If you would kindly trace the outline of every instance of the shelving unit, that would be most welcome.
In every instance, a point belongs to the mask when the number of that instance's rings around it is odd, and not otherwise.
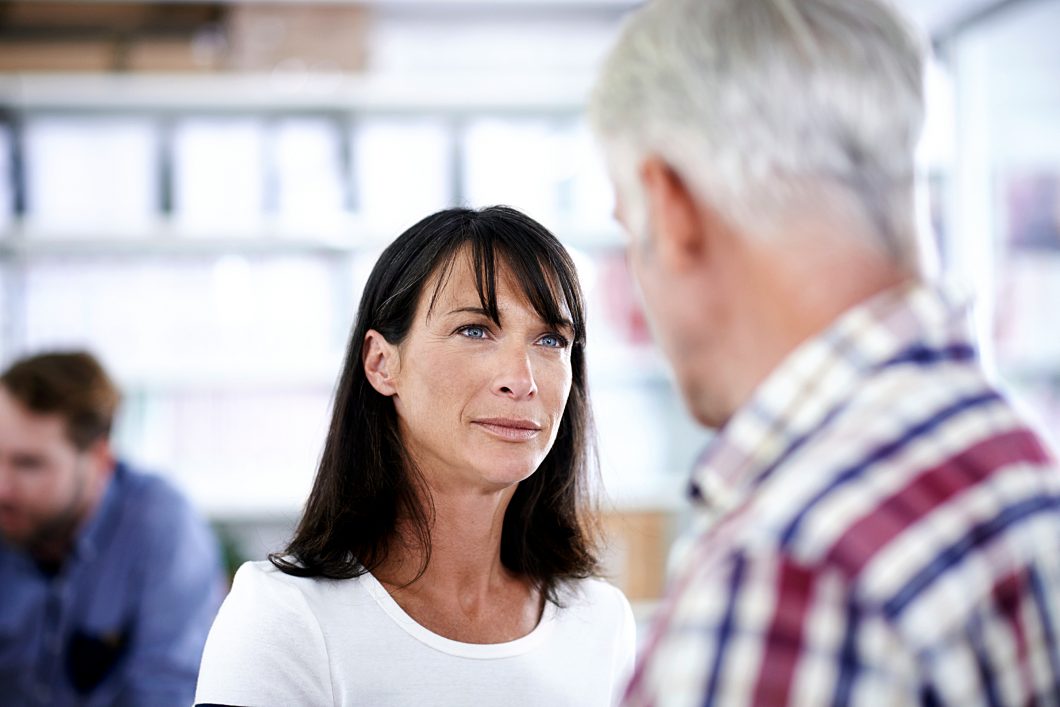
[[[458,74],[416,75],[283,74],[195,75],[149,74],[126,75],[18,74],[0,76],[0,105],[14,111],[139,112],[217,113],[222,112],[259,113],[276,112],[399,113],[444,113],[461,115],[508,111],[524,114],[537,112],[550,115],[581,112],[592,83],[592,74],[472,71]]]
[[[189,257],[193,258],[229,255],[281,255],[302,254],[332,256],[341,256],[386,243],[382,234],[374,235],[356,244],[309,235],[302,237],[264,235],[252,238],[227,236],[209,237],[183,235],[170,229],[161,229],[156,233],[134,238],[94,236],[79,237],[44,235],[22,228],[15,228],[0,236],[0,257],[28,260],[62,257],[135,257],[160,256],[169,258]]]
[[[689,420],[636,307],[624,261],[625,238],[611,219],[610,187],[578,180],[593,150],[581,116],[599,59],[633,0],[383,0],[275,4],[245,0],[194,3],[183,9],[208,22],[206,43],[226,40],[211,64],[177,73],[148,73],[131,58],[135,46],[174,44],[173,3],[130,1],[104,11],[143,10],[144,25],[92,29],[110,53],[91,73],[0,73],[0,204],[5,173],[14,174],[17,211],[9,218],[0,206],[0,365],[38,348],[85,346],[99,353],[126,391],[115,439],[120,453],[180,484],[244,558],[261,559],[288,539],[312,480],[327,427],[330,402],[364,280],[380,250],[412,222],[445,205],[509,203],[541,221],[569,246],[581,274],[589,306],[589,375],[599,431],[607,518],[618,523],[610,560],[622,585],[650,602],[662,588],[654,573],[681,518],[686,470],[706,437]],[[189,122],[256,123],[265,157],[238,162],[262,179],[260,212],[236,229],[190,221],[181,200],[179,163]],[[79,161],[78,178],[92,181],[100,150],[78,149],[99,135],[84,126],[111,127],[98,143],[123,147],[127,138],[113,123],[132,124],[140,155],[151,152],[150,174],[119,201],[139,204],[122,223],[93,196],[43,219],[32,188],[60,195],[77,186],[48,184],[48,174],[26,170],[40,152],[26,149],[45,120],[65,131],[66,145],[43,151],[59,168]],[[329,173],[341,183],[323,218],[293,219],[282,196],[289,153],[277,145],[292,122],[327,124]],[[249,66],[237,58],[258,29],[273,33],[282,24],[295,40],[264,52]],[[387,129],[395,125],[426,125],[413,149]],[[201,30],[184,21],[179,32],[186,63]],[[406,199],[442,185],[445,199]],[[337,68],[315,62],[330,52],[341,54]],[[224,179],[205,179],[222,194],[233,185]],[[396,168],[371,171],[388,160],[392,150]],[[444,167],[423,177],[431,158]],[[30,39],[52,31],[45,26],[28,32]],[[62,121],[81,122],[71,134]],[[34,0],[25,9],[46,14]]]
[[[228,279],[243,287],[260,264],[280,268],[294,261],[330,280],[330,294],[312,300],[327,308],[327,333],[316,337],[300,355],[259,361],[248,355],[238,362],[220,348],[217,356],[172,354],[156,343],[145,347],[147,364],[118,367],[128,397],[119,437],[136,457],[171,473],[216,520],[232,524],[288,523],[296,514],[314,469],[327,409],[364,277],[375,256],[404,227],[380,223],[348,210],[326,228],[302,228],[265,213],[242,234],[184,230],[168,209],[143,229],[116,237],[99,228],[79,233],[44,227],[21,212],[0,236],[5,360],[22,353],[28,342],[27,302],[33,273],[50,267],[99,268],[116,274],[141,267],[183,268],[193,281],[223,290]],[[340,127],[345,189],[357,189],[349,165],[355,127],[365,118],[398,121],[422,118],[438,121],[451,134],[450,198],[463,203],[465,128],[478,120],[533,121],[566,129],[577,125],[591,79],[590,74],[476,74],[408,77],[389,76],[173,75],[0,75],[0,108],[12,130],[20,167],[22,134],[27,124],[37,118],[90,119],[133,116],[163,126],[163,169],[173,169],[169,132],[175,121],[198,117],[248,117],[268,121],[297,117],[326,118]],[[670,424],[684,414],[661,358],[643,343],[624,343],[622,331],[608,332],[608,311],[595,307],[589,351],[591,388],[612,407],[632,393],[630,407],[648,402],[657,412],[645,425],[672,425],[655,436],[668,441],[647,467],[615,476],[630,479],[640,473],[659,482],[638,484],[637,496],[618,490],[616,508],[672,510],[680,506],[685,469],[704,438],[690,423]],[[543,220],[591,268],[601,258],[620,259],[625,239],[604,213],[595,223],[557,213]],[[252,439],[245,440],[246,460],[223,443],[207,462],[202,447],[217,431],[199,419],[217,409],[242,416],[275,411],[258,422],[262,442],[273,449],[255,453]],[[620,429],[607,430],[607,415],[601,425],[605,466],[625,463],[624,445],[639,444]],[[292,404],[316,422],[299,422],[288,447],[278,444],[280,420],[291,416]],[[188,293],[206,321],[218,319],[209,309],[193,287]],[[192,332],[199,325],[178,312],[159,312]],[[93,295],[70,292],[73,303]],[[144,334],[134,327],[124,334],[134,339]],[[171,194],[157,200],[173,209]],[[158,181],[171,190],[171,175]],[[262,334],[265,345],[279,339]],[[181,309],[170,297],[169,310]]]

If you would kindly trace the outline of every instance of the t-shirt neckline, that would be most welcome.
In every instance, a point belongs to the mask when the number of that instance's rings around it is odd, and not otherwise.
[[[417,622],[403,610],[386,589],[370,572],[366,572],[361,578],[368,592],[384,612],[407,633],[427,646],[444,653],[459,657],[477,659],[495,659],[512,657],[528,653],[542,643],[552,631],[558,607],[553,602],[546,600],[539,622],[531,632],[515,640],[493,644],[478,644],[466,643],[447,638],[431,631]]]

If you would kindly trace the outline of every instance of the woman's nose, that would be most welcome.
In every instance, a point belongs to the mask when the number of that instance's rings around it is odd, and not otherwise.
[[[524,349],[517,351],[510,350],[499,355],[503,357],[498,364],[499,368],[494,383],[494,393],[515,400],[529,399],[537,394],[537,386],[530,358]]]

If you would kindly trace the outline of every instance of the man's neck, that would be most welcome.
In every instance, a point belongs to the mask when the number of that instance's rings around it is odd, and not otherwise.
[[[729,338],[731,349],[726,359],[736,362],[729,378],[728,405],[731,414],[748,403],[757,388],[799,346],[824,332],[849,310],[884,292],[912,281],[914,277],[872,250],[842,241],[817,245],[817,253],[807,256],[806,250],[813,245],[812,241],[801,245],[796,241],[787,255],[780,249],[753,265],[753,275],[746,278],[744,291],[734,298],[734,332]]]

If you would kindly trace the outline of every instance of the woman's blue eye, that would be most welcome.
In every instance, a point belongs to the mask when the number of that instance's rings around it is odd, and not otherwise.
[[[461,329],[461,333],[468,338],[481,339],[486,337],[486,330],[484,327],[476,326],[468,326]]]
[[[564,348],[567,346],[568,342],[566,338],[555,334],[549,334],[541,338],[540,341],[544,346],[554,348]]]

